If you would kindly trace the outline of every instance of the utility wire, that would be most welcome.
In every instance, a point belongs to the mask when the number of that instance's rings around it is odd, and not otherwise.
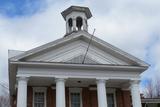
[[[0,83],[8,84],[8,82],[4,81],[0,81]]]
[[[9,88],[2,84],[0,84],[0,86],[1,86],[6,89],[8,90]]]
[[[83,58],[82,63],[83,65],[85,63],[85,59],[87,55],[87,53],[89,49],[91,42],[95,32],[95,28],[93,32],[93,33],[89,42],[86,52],[84,56],[84,60]]]
[[[0,81],[0,86],[1,86],[6,89],[9,89],[9,87],[3,83],[1,82]]]

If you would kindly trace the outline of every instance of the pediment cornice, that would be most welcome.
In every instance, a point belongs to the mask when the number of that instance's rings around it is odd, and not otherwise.
[[[31,57],[33,58],[45,53],[49,52],[49,51],[58,49],[59,48],[70,44],[76,41],[80,40],[86,43],[88,43],[92,35],[84,31],[77,31],[79,32],[74,32],[67,36],[62,38],[46,44],[41,46],[25,52],[21,54],[11,58],[8,60],[15,61],[26,61],[24,60],[28,58]],[[141,60],[131,55],[116,47],[98,38],[94,36],[92,40],[92,46],[97,48],[97,49],[101,50],[109,55],[113,56],[114,57],[118,60],[122,60],[121,61],[132,65],[139,66],[148,66],[148,64],[147,64]]]

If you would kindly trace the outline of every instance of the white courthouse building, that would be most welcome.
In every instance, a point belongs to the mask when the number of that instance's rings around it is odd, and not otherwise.
[[[139,88],[140,74],[148,68],[148,64],[139,59],[104,41],[89,33],[88,32],[88,25],[87,21],[92,17],[92,15],[88,7],[72,6],[65,10],[61,13],[63,17],[66,22],[66,34],[59,39],[54,41],[38,47],[24,52],[20,51],[9,51],[9,85],[11,101],[11,106],[14,107],[142,107],[141,102]]]

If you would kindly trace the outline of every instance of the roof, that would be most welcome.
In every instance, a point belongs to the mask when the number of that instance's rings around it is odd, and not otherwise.
[[[61,13],[64,19],[66,20],[66,16],[72,12],[74,11],[83,12],[85,13],[88,19],[92,17],[92,15],[89,8],[87,7],[76,6],[72,6],[68,8]]]
[[[74,32],[68,36],[66,37],[61,38],[52,42],[46,44],[30,50],[22,53],[13,57],[12,57],[8,60],[13,61],[20,61],[20,60],[32,55],[34,55],[38,53],[45,52],[50,49],[54,47],[55,47],[66,44],[67,43],[69,43],[78,39],[81,38],[88,40],[90,40],[90,39],[92,35],[87,32],[83,31],[77,31],[79,32]],[[105,50],[112,52],[112,55],[119,56],[119,58],[122,58],[126,60],[130,60],[134,65],[139,66],[147,66],[145,67],[149,66],[148,64],[141,60],[135,57],[130,54],[129,54],[118,48],[98,38],[94,36],[92,40],[92,43],[96,44],[96,46],[100,47],[98,48],[103,48]]]
[[[160,103],[160,98],[143,98],[141,99],[142,103]]]

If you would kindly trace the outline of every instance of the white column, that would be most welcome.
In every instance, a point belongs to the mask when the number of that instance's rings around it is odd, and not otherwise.
[[[132,101],[133,107],[142,107],[141,102],[140,94],[139,87],[139,81],[131,81],[131,86],[130,87],[131,91]]]
[[[18,79],[18,94],[17,103],[17,107],[27,107],[27,84],[28,78],[24,77],[18,77],[17,81]]]
[[[68,22],[67,20],[66,23],[66,34],[70,33]]]
[[[83,30],[88,31],[88,28],[87,21],[84,17],[83,19]]]
[[[56,107],[65,107],[65,79],[61,78],[57,78],[56,81]]]
[[[107,103],[106,90],[106,85],[105,87],[106,80],[105,80],[99,79],[101,80],[97,80],[97,87],[98,101],[98,107],[107,107]]]
[[[73,18],[73,31],[76,31],[76,18]]]

